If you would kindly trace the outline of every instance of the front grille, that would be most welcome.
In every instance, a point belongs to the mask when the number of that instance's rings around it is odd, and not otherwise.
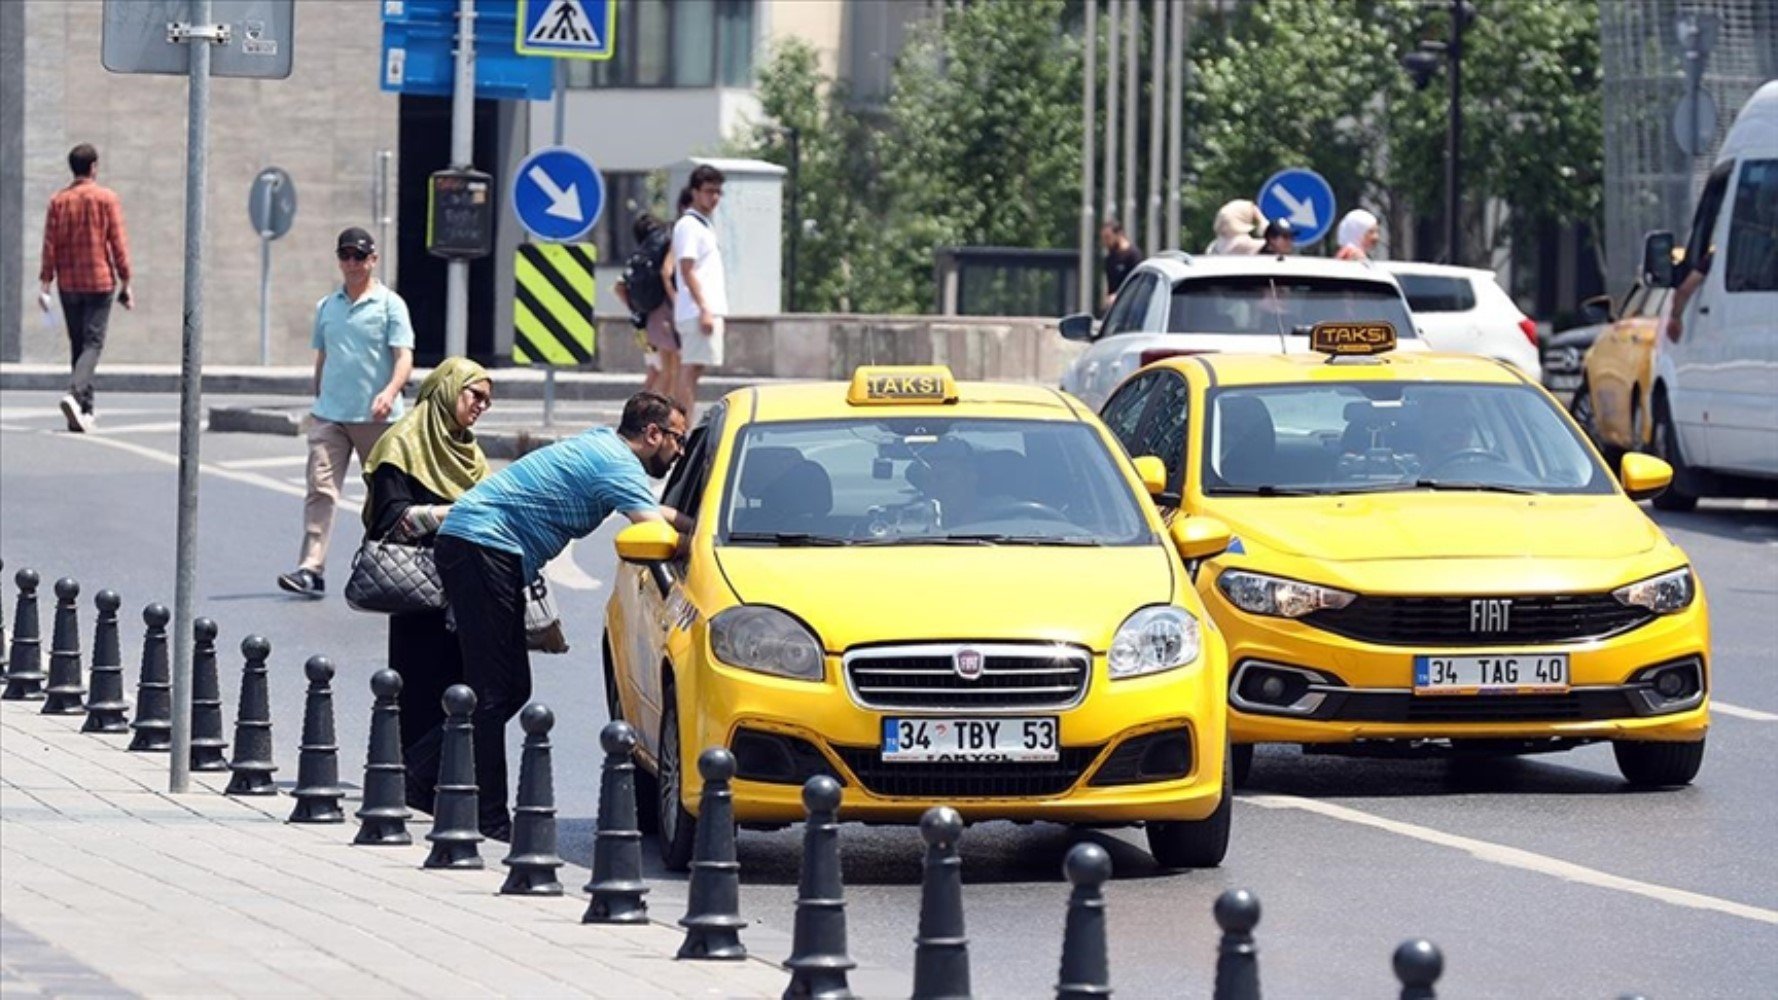
[[[1632,718],[1642,714],[1631,699],[1631,688],[1613,687],[1542,695],[1460,695],[1418,696],[1406,691],[1359,693],[1331,692],[1312,717],[1341,722],[1420,723],[1487,723],[1589,721]]]
[[[849,688],[860,705],[875,709],[935,710],[1022,709],[1062,709],[1077,703],[1083,696],[1091,669],[1091,653],[1079,647],[1043,644],[949,643],[860,648],[847,652],[843,661]],[[981,658],[980,674],[969,680],[958,671],[958,657],[973,654]]]
[[[1322,629],[1357,640],[1396,646],[1496,646],[1515,643],[1540,644],[1592,640],[1620,634],[1647,623],[1655,614],[1643,608],[1625,605],[1609,594],[1476,598],[1512,601],[1506,630],[1471,632],[1471,597],[1407,597],[1360,595],[1343,609],[1324,609],[1310,613],[1301,620]]]
[[[935,798],[1001,798],[1057,796],[1075,785],[1102,747],[1061,747],[1056,761],[1044,763],[1010,763],[928,762],[885,763],[878,747],[835,747],[835,751],[864,787],[873,794],[891,797]]]

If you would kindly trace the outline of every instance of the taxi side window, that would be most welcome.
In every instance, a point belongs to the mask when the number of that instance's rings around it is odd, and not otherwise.
[[[1101,412],[1101,418],[1132,458],[1145,453],[1138,450],[1137,433],[1150,403],[1160,385],[1161,373],[1155,372],[1138,376],[1120,387],[1105,404]]]
[[[714,453],[727,408],[720,404],[711,413],[709,418],[688,436],[685,455],[676,465],[667,482],[661,501],[664,505],[672,507],[689,517],[695,518],[707,483]]]
[[[1131,451],[1133,455],[1152,455],[1161,459],[1167,470],[1167,488],[1169,493],[1180,495],[1183,490],[1184,453],[1188,420],[1188,393],[1185,379],[1172,372],[1157,373],[1157,384],[1147,419],[1137,434],[1138,447]]]

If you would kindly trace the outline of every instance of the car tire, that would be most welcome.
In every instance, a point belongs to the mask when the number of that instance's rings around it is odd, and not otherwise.
[[[1157,864],[1166,869],[1193,869],[1218,867],[1225,857],[1230,836],[1234,788],[1234,753],[1225,751],[1222,798],[1214,812],[1203,820],[1189,821],[1150,821],[1145,828],[1150,852]]]
[[[1620,772],[1629,784],[1640,787],[1675,787],[1690,784],[1700,769],[1706,746],[1704,739],[1693,743],[1614,741],[1613,749]]]
[[[1691,491],[1690,474],[1685,464],[1665,396],[1660,396],[1655,403],[1655,419],[1652,450],[1657,457],[1668,463],[1673,468],[1673,478],[1667,488],[1652,499],[1653,506],[1660,510],[1681,512],[1693,510],[1697,505],[1699,497]]]
[[[1593,402],[1588,380],[1583,376],[1581,383],[1575,389],[1569,405],[1570,416],[1606,460],[1615,476],[1622,452],[1608,443],[1601,437],[1597,427],[1596,411]]]
[[[1256,748],[1254,744],[1233,744],[1230,749],[1231,761],[1231,778],[1234,789],[1243,789],[1249,786]]]
[[[660,740],[657,753],[657,772],[652,787],[656,825],[656,837],[664,867],[673,872],[687,872],[692,859],[697,819],[682,805],[682,781],[684,770],[680,737],[676,691],[669,685],[664,689]],[[638,795],[640,801],[641,790],[639,782]]]

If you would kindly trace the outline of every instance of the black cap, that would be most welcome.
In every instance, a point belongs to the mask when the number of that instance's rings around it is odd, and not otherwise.
[[[1294,239],[1294,233],[1290,222],[1283,218],[1273,218],[1265,227],[1263,239],[1271,239],[1277,237],[1284,237]]]
[[[338,237],[336,251],[341,250],[354,249],[368,254],[376,252],[375,242],[371,235],[362,228],[353,227],[343,230]]]

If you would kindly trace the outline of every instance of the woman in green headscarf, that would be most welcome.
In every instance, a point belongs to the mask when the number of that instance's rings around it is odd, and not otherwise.
[[[367,538],[430,546],[452,503],[488,474],[489,466],[471,428],[493,402],[491,376],[480,364],[454,356],[443,361],[422,383],[415,406],[383,435],[363,465],[369,493],[363,512]],[[390,615],[388,664],[403,677],[400,701],[405,760],[426,759],[426,754],[414,752],[416,743],[443,722],[442,697],[446,688],[464,677],[459,647],[442,611]],[[408,805],[430,814],[437,775],[408,771]]]

